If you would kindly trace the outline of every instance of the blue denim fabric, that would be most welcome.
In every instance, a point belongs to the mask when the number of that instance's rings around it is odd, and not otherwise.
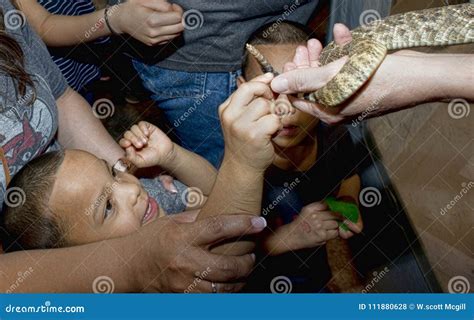
[[[181,141],[183,147],[204,157],[217,168],[220,164],[223,156],[224,143],[218,113],[218,107],[236,89],[237,79],[241,71],[226,73],[190,72],[179,71],[162,68],[154,65],[148,65],[134,60],[134,66],[141,78],[145,87],[152,92],[152,98],[163,111],[175,133]]]

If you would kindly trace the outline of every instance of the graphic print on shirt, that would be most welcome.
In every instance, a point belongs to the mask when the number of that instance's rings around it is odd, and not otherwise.
[[[23,110],[14,112],[0,113],[0,123],[5,124],[0,133],[0,144],[4,150],[5,155],[11,175],[15,174],[22,167],[33,158],[44,151],[48,145],[53,131],[53,115],[50,110],[42,100],[36,99],[33,105],[22,108]]]

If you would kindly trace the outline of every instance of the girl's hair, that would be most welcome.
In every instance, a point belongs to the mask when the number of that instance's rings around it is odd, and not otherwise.
[[[1,7],[0,9],[0,75],[12,78],[16,86],[17,94],[21,97],[26,96],[26,90],[28,86],[33,90],[33,94],[29,101],[31,104],[35,99],[34,84],[29,74],[25,71],[24,64],[24,54],[19,44],[12,37],[8,35],[5,29],[4,18],[4,13]],[[16,1],[12,0],[13,5],[17,6]]]

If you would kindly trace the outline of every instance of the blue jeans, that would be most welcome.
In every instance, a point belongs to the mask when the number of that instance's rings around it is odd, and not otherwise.
[[[152,65],[148,65],[135,60],[134,66],[142,80],[145,87],[152,92],[152,98],[163,111],[174,132],[181,141],[183,147],[204,157],[217,168],[220,164],[223,156],[224,144],[218,113],[218,107],[236,90],[237,78],[241,73],[240,71],[225,73],[193,72],[186,72],[167,69]]]

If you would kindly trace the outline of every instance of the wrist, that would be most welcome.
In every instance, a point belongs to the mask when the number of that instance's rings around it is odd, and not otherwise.
[[[123,33],[123,29],[121,24],[122,18],[122,13],[124,6],[124,4],[117,4],[112,6],[108,6],[104,11],[104,18],[106,22],[107,27],[109,30],[111,34],[121,34]]]
[[[181,147],[173,142],[170,152],[167,153],[156,165],[160,166],[167,170],[173,170],[177,163],[178,158],[179,160],[179,155],[182,151]]]
[[[474,78],[473,74],[474,56],[470,55],[455,54],[449,55],[440,55],[432,58],[432,62],[433,68],[436,68],[438,76],[432,83],[432,91],[438,94],[436,97],[438,100],[443,99],[465,98],[464,99],[472,100],[474,96],[473,84]]]
[[[224,154],[224,159],[223,157],[222,165],[226,165],[228,167],[232,169],[236,172],[240,172],[243,174],[247,174],[259,176],[261,175],[263,176],[266,170],[266,166],[264,169],[260,166],[251,164],[251,163],[234,155],[226,150]]]

